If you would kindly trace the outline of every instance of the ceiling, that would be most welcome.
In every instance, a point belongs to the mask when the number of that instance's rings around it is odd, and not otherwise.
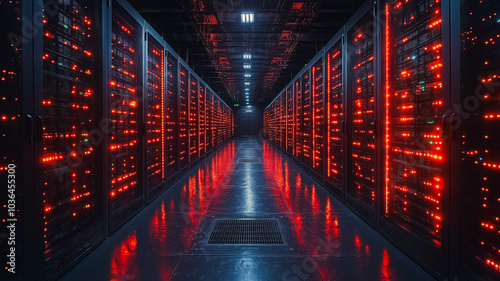
[[[231,105],[236,104],[245,105],[244,96],[245,88],[248,88],[250,105],[265,107],[338,31],[361,5],[365,0],[254,0],[128,0],[132,5],[188,64],[224,100]],[[242,23],[241,12],[253,12],[255,23]],[[252,58],[247,60],[242,57],[246,53],[251,54]],[[251,69],[244,69],[243,63],[251,64]],[[244,77],[245,73],[251,74],[251,77]],[[251,83],[246,87],[245,82]]]

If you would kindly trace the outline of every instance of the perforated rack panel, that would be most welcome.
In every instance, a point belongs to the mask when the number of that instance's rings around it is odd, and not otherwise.
[[[324,163],[324,141],[325,127],[324,118],[325,120],[324,111],[324,101],[323,78],[323,62],[321,58],[319,61],[312,66],[311,71],[312,82],[311,86],[312,100],[312,109],[311,113],[312,125],[312,168],[321,174],[323,173]]]
[[[500,134],[498,129],[500,124],[500,94],[499,90],[500,80],[500,13],[498,1],[467,1],[461,0],[461,72],[461,101],[466,115],[461,116],[461,138],[460,202],[459,215],[460,219],[459,240],[459,265],[463,271],[474,276],[479,280],[500,280],[500,218]]]
[[[110,108],[109,113],[114,126],[109,139],[110,169],[110,188],[109,192],[111,204],[110,208],[112,216],[112,229],[116,228],[123,223],[138,210],[142,207],[142,189],[139,185],[139,165],[142,149],[139,145],[138,133],[142,130],[141,119],[142,96],[141,92],[142,60],[142,39],[144,35],[141,25],[116,2],[113,2],[112,23],[112,57],[110,89]]]
[[[43,152],[41,162],[43,171],[44,239],[46,276],[51,277],[58,268],[66,266],[68,256],[82,254],[96,242],[91,240],[86,246],[78,243],[84,243],[102,222],[99,216],[102,210],[97,203],[103,195],[97,193],[96,180],[96,146],[100,144],[89,132],[98,127],[98,120],[96,120],[97,105],[96,92],[98,88],[96,67],[100,66],[95,42],[99,42],[98,10],[82,1],[75,0],[60,4],[57,13],[45,14],[43,20],[43,97],[41,101],[43,122]]]
[[[441,247],[442,205],[442,195],[447,185],[443,176],[443,164],[445,160],[442,133],[443,100],[444,98],[442,76],[441,6],[439,0],[412,0],[404,2],[391,1],[387,9],[394,11],[388,18],[386,56],[386,93],[385,124],[386,128],[385,143],[387,149],[385,157],[385,166],[386,174],[384,191],[385,197],[384,215],[404,229],[437,248]]]
[[[198,158],[199,134],[198,119],[198,100],[199,90],[198,81],[195,77],[190,74],[190,85],[189,89],[190,93],[189,98],[189,161],[192,162]]]
[[[148,43],[147,76],[147,91],[146,102],[147,106],[146,117],[146,151],[147,155],[146,159],[146,163],[147,175],[146,173],[148,191],[163,183],[165,172],[165,118],[164,71],[165,67],[164,62],[165,56],[163,47],[152,36],[148,36]]]
[[[166,168],[166,177],[170,178],[177,174],[179,168],[178,163],[179,147],[178,138],[179,134],[178,125],[178,118],[179,114],[178,109],[178,98],[179,100],[178,91],[178,60],[171,54],[167,52],[167,66],[166,71],[167,75],[166,84],[167,82],[165,116],[166,128],[165,140]]]
[[[347,192],[358,201],[363,203],[369,207],[374,207],[375,197],[375,144],[374,123],[375,119],[374,112],[375,108],[374,87],[374,39],[370,29],[373,25],[373,12],[371,9],[366,15],[361,18],[355,26],[348,33],[348,42],[352,46],[349,50],[348,82],[350,111],[350,141],[349,146],[352,157],[350,167],[351,173],[351,177],[348,181],[348,187]]]
[[[179,119],[178,118],[179,126],[179,141],[180,145],[179,150],[179,158],[180,164],[182,168],[186,166],[189,162],[189,140],[188,136],[189,132],[188,129],[188,125],[189,93],[189,86],[188,71],[184,66],[180,65],[179,79],[180,83],[180,92],[179,99],[180,97]]]
[[[325,97],[327,103],[326,108],[327,124],[326,141],[327,154],[326,165],[326,179],[338,189],[342,189],[344,169],[343,164],[344,159],[343,155],[344,149],[343,126],[344,122],[343,90],[342,85],[343,73],[342,56],[342,45],[338,42],[325,54],[326,60],[326,87],[327,91]]]

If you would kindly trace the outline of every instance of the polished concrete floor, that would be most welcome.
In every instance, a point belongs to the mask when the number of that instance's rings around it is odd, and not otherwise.
[[[284,280],[417,280],[422,281],[434,279],[374,230],[339,202],[274,146],[265,141],[254,139],[238,139],[227,143],[179,181],[108,239],[61,279],[70,281],[79,280],[184,280],[188,281],[203,280],[253,281]],[[277,219],[283,236],[284,245],[210,245],[207,241],[216,219],[236,219],[253,218]]]

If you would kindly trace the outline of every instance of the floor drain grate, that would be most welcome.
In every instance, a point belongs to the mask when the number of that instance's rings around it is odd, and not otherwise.
[[[260,162],[260,160],[255,158],[251,158],[247,159],[238,159],[238,162],[249,163],[256,163]]]
[[[279,228],[278,221],[275,219],[230,219],[228,220],[216,220],[215,225],[209,237],[208,244],[258,244],[269,245],[284,244]]]

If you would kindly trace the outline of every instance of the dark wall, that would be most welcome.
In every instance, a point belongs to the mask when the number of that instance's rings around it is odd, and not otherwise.
[[[257,107],[249,107],[246,106],[235,109],[235,136],[246,136],[250,135],[255,136],[259,135],[263,128],[263,114],[261,109]]]

